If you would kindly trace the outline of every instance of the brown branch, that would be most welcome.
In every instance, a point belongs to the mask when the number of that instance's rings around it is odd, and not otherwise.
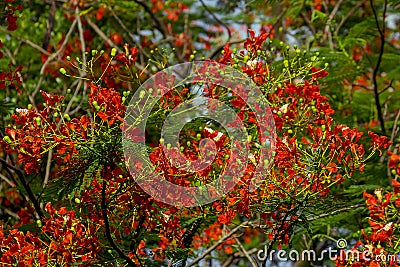
[[[0,31],[5,33],[18,40],[24,43],[25,43],[33,48],[46,55],[49,56],[52,54],[48,52],[38,45],[27,39],[21,38],[23,37],[18,36],[11,32],[4,29],[2,28],[4,27],[0,27]]]
[[[168,39],[169,40],[168,36],[168,32],[164,25],[161,21],[146,3],[140,0],[134,0],[134,2],[135,2],[144,8],[145,12],[149,14],[153,21],[155,22],[157,30],[161,33],[164,39]],[[185,60],[177,50],[176,48],[172,41],[167,42],[170,44],[172,48],[175,48],[174,50],[174,54],[175,54],[179,62],[184,62]]]
[[[309,218],[307,218],[307,221],[311,221],[326,217],[328,217],[341,212],[351,210],[360,207],[364,206],[364,204],[358,204],[347,207],[343,207],[345,208],[338,209],[329,213],[326,213],[322,214]],[[297,219],[301,222],[303,220],[299,219]]]
[[[217,247],[223,243],[229,238],[232,236],[242,228],[246,226],[251,222],[247,221],[245,222],[244,222],[232,230],[231,232],[220,239],[213,245],[209,248],[201,255],[195,259],[186,266],[187,267],[193,266],[209,254]]]
[[[0,156],[0,161],[5,167],[10,169],[14,171],[17,175],[18,176],[21,183],[27,193],[29,198],[33,205],[36,212],[40,218],[40,219],[44,218],[44,215],[41,209],[40,204],[36,198],[24,175],[22,171],[17,167],[12,165],[2,158]]]
[[[383,115],[379,97],[378,86],[377,77],[380,66],[384,52],[385,36],[386,24],[385,20],[387,8],[387,0],[385,0],[384,8],[382,16],[382,30],[380,26],[377,12],[374,6],[373,0],[370,0],[371,7],[373,12],[376,25],[379,33],[381,45],[376,65],[373,71],[373,75],[372,79],[373,79],[375,104],[377,109],[378,117],[379,120],[381,125],[381,129],[383,133],[387,133],[385,128]]]
[[[102,189],[101,194],[101,203],[102,217],[104,222],[106,237],[112,248],[117,252],[120,257],[126,261],[128,265],[132,267],[136,267],[135,263],[122,251],[114,241],[111,234],[110,226],[107,213],[106,194],[106,190],[107,182],[104,176],[103,177]],[[106,170],[104,168],[103,175]]]
[[[127,27],[120,18],[119,18],[111,7],[109,7],[109,9],[111,13],[114,18],[120,25],[128,34],[131,39],[138,48],[139,48],[140,54],[142,57],[142,54],[148,58],[150,58],[150,56],[145,52],[140,43],[140,40],[139,42],[135,39],[133,34],[131,33]],[[144,62],[144,60],[145,59],[141,58],[141,62]],[[139,22],[137,26],[139,27]],[[139,19],[139,16],[138,17]],[[139,34],[139,31],[138,32]]]
[[[239,248],[247,259],[248,259],[252,267],[258,267],[256,262],[254,260],[250,255],[249,253],[244,247],[240,241],[237,237],[234,237],[235,240]]]
[[[50,11],[49,16],[47,20],[47,26],[43,42],[42,47],[43,49],[47,50],[51,37],[51,33],[53,29],[56,10],[56,1],[54,0],[52,0],[51,3]]]
[[[357,10],[359,8],[368,1],[366,0],[364,0],[359,2],[343,17],[343,18],[338,25],[335,32],[336,37],[338,35],[341,28],[344,24]]]

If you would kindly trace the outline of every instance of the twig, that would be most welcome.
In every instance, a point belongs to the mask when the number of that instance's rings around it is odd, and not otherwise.
[[[51,37],[51,33],[53,29],[54,25],[54,21],[56,10],[56,1],[54,0],[52,0],[48,19],[47,20],[47,26],[43,42],[42,46],[45,51],[48,47]]]
[[[360,207],[364,206],[364,204],[358,204],[354,205],[347,207],[335,210],[329,213],[326,213],[322,214],[309,218],[307,218],[307,221],[311,221],[326,217],[328,217],[341,212],[351,210]],[[299,222],[303,221],[300,219],[298,219]]]
[[[47,51],[43,49],[43,48],[29,40],[28,40],[16,35],[13,33],[4,29],[2,28],[4,27],[0,27],[0,31],[5,33],[22,42],[25,43],[33,48],[46,55],[49,56],[52,54]]]
[[[2,174],[0,172],[0,178],[2,179],[8,184],[12,187],[15,187],[16,185],[15,183]]]
[[[224,262],[222,263],[222,267],[227,267],[231,266],[231,264],[235,258],[240,258],[244,257],[244,255],[242,251],[237,251],[232,255]],[[250,255],[251,255],[259,251],[259,248],[253,248],[249,250],[246,252]]]
[[[139,49],[141,55],[145,55],[148,59],[150,57],[144,50],[141,45],[140,42],[137,42],[133,35],[129,30],[127,27],[120,18],[119,18],[111,7],[109,7],[109,9],[112,15],[120,25],[128,34],[131,39],[134,43]],[[144,60],[145,59],[141,58],[141,62],[144,62]],[[139,28],[139,24],[138,22],[138,26]],[[138,18],[139,20],[139,15]],[[139,31],[138,32],[139,34]]]
[[[105,41],[106,41],[109,46],[117,49],[118,52],[121,53],[123,52],[120,48],[109,39],[101,29],[88,18],[86,18],[87,23],[88,23],[97,34]]]
[[[38,92],[43,81],[43,77],[46,67],[49,63],[49,62],[55,58],[62,52],[68,41],[76,25],[77,21],[75,18],[70,28],[65,37],[64,41],[61,46],[56,52],[56,53],[49,55],[49,56],[42,66],[40,72],[40,77],[38,83],[36,87],[31,95],[29,95],[30,102],[36,107],[34,98],[37,93]]]
[[[236,242],[239,247],[239,248],[247,259],[248,259],[252,267],[258,267],[257,264],[258,263],[255,263],[253,259],[249,254],[248,252],[241,243],[239,239],[236,237],[234,237],[234,238]]]
[[[226,30],[228,35],[228,37],[225,43],[216,48],[210,55],[209,58],[212,59],[220,52],[227,43],[229,43],[232,37],[232,35],[231,31],[228,26],[215,15],[202,0],[200,0],[200,2],[207,12],[211,15],[213,19],[223,26]]]
[[[27,193],[29,198],[33,205],[35,209],[35,210],[40,218],[44,218],[44,215],[41,209],[40,204],[36,198],[31,188],[27,182],[23,173],[19,168],[12,165],[7,162],[7,161],[0,157],[0,162],[4,164],[3,165],[12,170],[17,174],[22,185]]]
[[[373,75],[372,79],[373,79],[375,103],[377,109],[378,117],[379,120],[381,125],[381,129],[383,133],[386,133],[385,125],[384,124],[384,120],[380,103],[378,88],[377,77],[384,51],[385,37],[386,24],[385,20],[387,8],[387,0],[385,0],[383,13],[382,16],[382,30],[380,26],[376,10],[374,6],[373,0],[370,0],[371,7],[373,12],[376,24],[380,37],[381,46],[376,65],[373,71]]]
[[[223,243],[234,234],[240,230],[242,228],[246,226],[251,222],[247,221],[245,222],[244,222],[232,230],[231,232],[220,239],[213,245],[209,248],[201,255],[195,259],[186,266],[187,267],[193,266],[205,257],[210,253],[217,247]]]
[[[155,23],[156,25],[157,30],[162,34],[163,38],[169,40],[168,36],[168,32],[164,25],[161,21],[151,9],[144,1],[138,0],[134,0],[134,2],[135,2],[144,8],[144,9],[150,16]],[[175,48],[174,50],[174,54],[175,54],[179,62],[183,62],[185,61],[184,59],[178,51],[172,41],[172,40],[168,42],[171,46],[171,47]]]
[[[357,10],[359,8],[367,2],[367,0],[363,0],[359,2],[343,17],[343,18],[338,25],[336,29],[335,33],[336,37],[338,35],[341,28],[344,24]]]
[[[136,267],[135,263],[122,251],[114,241],[111,235],[111,232],[107,213],[106,194],[106,190],[107,182],[105,178],[106,174],[103,177],[102,189],[101,194],[101,207],[103,220],[104,222],[106,237],[110,244],[113,249],[117,252],[120,257],[126,261],[128,265],[132,267]],[[104,168],[103,170],[103,175],[106,170]]]
[[[86,18],[87,23],[91,26],[94,31],[105,41],[109,44],[109,46],[117,49],[118,53],[122,53],[123,51],[107,37],[101,29],[88,18]],[[149,72],[142,66],[136,62],[135,61],[135,66],[140,70],[149,75]]]
[[[314,26],[308,18],[304,11],[300,13],[300,14],[304,21],[307,25],[309,29],[310,29],[314,36],[316,34],[316,30]]]
[[[327,40],[326,39],[326,38],[330,38],[329,39],[330,48],[333,49],[332,36],[332,34],[330,30],[331,23],[334,17],[338,11],[341,4],[342,4],[343,0],[339,0],[332,11],[329,16],[325,27],[323,41]]]

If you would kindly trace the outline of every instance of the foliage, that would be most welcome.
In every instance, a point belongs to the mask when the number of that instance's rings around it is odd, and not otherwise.
[[[0,138],[0,189],[0,263],[7,266],[193,266],[202,262],[227,266],[267,265],[254,258],[259,249],[320,249],[335,247],[334,241],[344,238],[348,243],[335,260],[326,258],[323,263],[339,266],[397,266],[398,260],[389,256],[399,254],[400,161],[399,150],[399,36],[396,30],[399,2],[382,0],[248,1],[161,1],[23,1],[9,0],[0,5],[3,22],[0,38]],[[238,88],[226,88],[213,84],[180,84],[161,98],[151,111],[145,131],[148,160],[165,180],[187,187],[209,184],[230,167],[230,157],[236,152],[227,131],[218,122],[200,117],[186,124],[180,133],[178,148],[171,148],[160,139],[163,123],[178,105],[200,94],[225,103],[238,115],[248,134],[249,153],[243,174],[232,190],[214,202],[196,207],[178,207],[159,202],[150,196],[141,188],[128,168],[131,162],[124,157],[122,131],[128,131],[133,144],[140,143],[141,132],[127,128],[125,112],[133,104],[128,101],[146,80],[159,71],[175,64],[205,59],[206,64],[221,63],[243,73],[259,87],[270,107],[276,132],[272,161],[261,162],[262,147],[267,143],[261,137],[262,125],[257,125],[257,117]],[[206,150],[215,151],[215,158],[209,166],[195,173],[173,165],[170,155],[183,155],[185,160],[199,160]],[[368,251],[371,258],[345,258],[347,250],[358,252]],[[263,170],[258,188],[253,191],[250,186],[257,176],[260,165]],[[214,146],[202,148],[202,139],[213,140]],[[169,80],[159,80],[159,88],[171,86]],[[303,266],[319,262],[297,261]],[[167,195],[170,200],[178,195]]]

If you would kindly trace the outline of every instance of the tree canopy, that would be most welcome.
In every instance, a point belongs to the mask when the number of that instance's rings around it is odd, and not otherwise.
[[[6,0],[1,3],[0,54],[0,266],[280,266],[288,261],[297,266],[398,266],[400,249],[400,99],[399,88],[400,68],[399,1],[381,0],[270,0],[209,1],[203,0],[120,0]]]

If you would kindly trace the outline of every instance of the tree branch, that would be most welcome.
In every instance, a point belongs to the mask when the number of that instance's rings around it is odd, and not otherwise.
[[[375,104],[377,109],[378,116],[379,122],[380,120],[381,129],[383,133],[387,133],[385,128],[383,115],[379,97],[378,86],[377,77],[384,51],[385,37],[386,24],[385,20],[387,7],[387,0],[385,0],[383,13],[382,18],[383,22],[382,23],[382,30],[380,26],[377,12],[374,6],[373,0],[370,0],[371,7],[374,15],[375,21],[380,37],[381,46],[376,65],[373,71],[373,75],[372,79],[373,79]]]
[[[17,174],[22,185],[27,193],[29,198],[33,205],[35,210],[40,218],[40,219],[44,218],[44,215],[41,209],[40,204],[36,198],[23,173],[19,168],[12,165],[7,162],[7,161],[0,157],[0,161],[3,165],[12,170]]]
[[[109,222],[107,213],[106,194],[106,190],[107,182],[105,178],[105,174],[104,172],[106,171],[103,166],[103,179],[101,195],[101,205],[102,215],[104,222],[106,237],[112,248],[117,252],[120,257],[126,261],[128,265],[132,267],[136,267],[135,263],[122,251],[114,241],[111,235],[110,225]]]
[[[140,0],[134,0],[134,2],[135,2],[144,8],[145,12],[149,14],[153,21],[155,22],[157,30],[162,34],[163,38],[169,40],[168,36],[168,32],[164,25],[161,21],[155,14],[148,5],[144,2]],[[184,62],[185,60],[177,50],[175,46],[172,41],[168,41],[168,42],[171,46],[171,47],[175,48],[174,50],[174,54],[175,54],[179,62]]]
[[[232,230],[231,232],[220,239],[213,245],[209,248],[201,255],[188,264],[186,267],[190,267],[193,266],[209,254],[217,247],[223,243],[234,234],[240,230],[242,228],[246,226],[251,222],[247,221],[245,222],[244,222]]]

